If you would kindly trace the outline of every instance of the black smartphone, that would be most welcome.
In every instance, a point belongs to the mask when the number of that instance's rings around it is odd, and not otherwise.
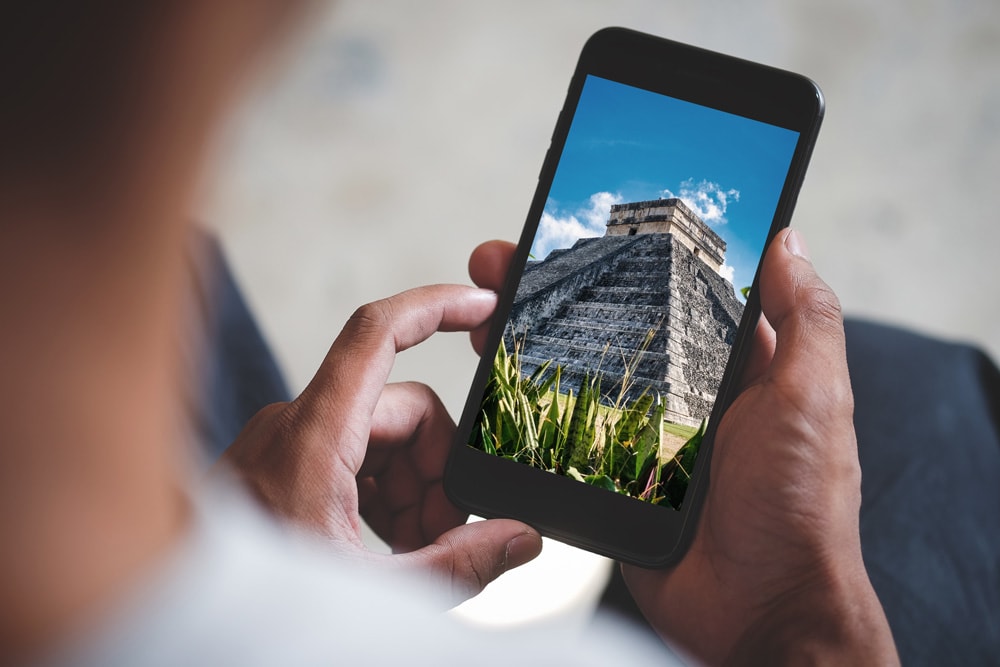
[[[679,560],[693,535],[708,482],[714,428],[731,399],[760,312],[755,288],[760,260],[768,241],[789,221],[823,114],[823,97],[815,83],[799,75],[625,29],[609,28],[592,35],[583,49],[556,127],[481,363],[471,389],[445,473],[445,489],[455,504],[484,517],[514,517],[561,541],[643,567],[662,567]]]

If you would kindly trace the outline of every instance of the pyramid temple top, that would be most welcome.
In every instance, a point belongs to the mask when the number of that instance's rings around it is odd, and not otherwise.
[[[613,236],[657,233],[672,234],[708,266],[719,273],[725,260],[726,242],[704,222],[686,205],[679,198],[669,198],[612,205],[607,225],[606,236]]]

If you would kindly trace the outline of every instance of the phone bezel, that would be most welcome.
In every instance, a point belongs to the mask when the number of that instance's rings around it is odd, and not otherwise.
[[[501,339],[569,130],[588,74],[790,129],[800,133],[767,237],[768,242],[788,224],[823,115],[824,101],[818,86],[804,76],[623,28],[608,28],[595,33],[584,46],[539,175],[539,181],[494,319],[461,419],[444,478],[445,491],[455,504],[479,516],[516,518],[535,527],[544,535],[615,559],[647,567],[663,567],[680,559],[692,537],[707,489],[715,426],[736,392],[735,376],[744,363],[750,338],[759,316],[756,274],[684,502],[679,510],[655,506],[479,451],[467,445],[489,376],[493,357]]]

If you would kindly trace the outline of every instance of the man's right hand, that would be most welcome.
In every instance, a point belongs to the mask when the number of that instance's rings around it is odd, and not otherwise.
[[[696,537],[684,559],[671,570],[624,569],[632,594],[655,630],[708,664],[730,663],[775,664],[810,661],[843,664],[892,664],[898,661],[888,624],[867,576],[861,556],[859,531],[860,475],[852,416],[853,408],[839,301],[829,287],[817,276],[797,232],[779,233],[765,257],[760,286],[763,312],[744,379],[744,390],[722,418],[714,447],[710,487]],[[499,290],[515,250],[512,244],[494,241],[478,247],[470,260],[470,275],[479,286]],[[472,333],[473,346],[481,353],[486,331],[483,326]]]
[[[798,233],[787,229],[773,241],[762,266],[760,292],[763,313],[743,390],[721,419],[714,446],[709,489],[696,536],[688,553],[674,569],[654,571],[627,566],[623,574],[635,599],[655,629],[709,664],[770,664],[827,662],[839,664],[890,664],[898,662],[890,630],[863,565],[859,536],[860,472],[853,423],[853,400],[848,373],[842,319],[838,298],[815,272]]]

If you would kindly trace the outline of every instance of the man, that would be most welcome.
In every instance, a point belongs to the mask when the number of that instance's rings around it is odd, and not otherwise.
[[[0,600],[0,663],[36,660],[58,663],[322,663],[342,659],[510,662],[511,654],[545,663],[562,659],[564,648],[529,637],[502,645],[425,616],[413,579],[462,599],[539,553],[537,532],[514,520],[470,523],[444,497],[439,480],[453,425],[432,391],[418,384],[385,385],[394,355],[439,330],[469,330],[480,343],[512,247],[494,242],[477,248],[469,265],[478,288],[445,285],[419,288],[359,309],[340,333],[309,387],[293,401],[264,409],[224,457],[235,477],[274,514],[322,538],[321,547],[269,524],[229,482],[197,482],[184,441],[183,315],[185,311],[187,214],[208,140],[250,66],[285,30],[297,4],[274,0],[107,2],[24,3],[1,20],[5,100],[0,125],[0,270],[2,277],[0,468]],[[656,631],[702,662],[896,663],[891,633],[862,561],[858,524],[860,478],[839,304],[813,270],[800,235],[785,231],[766,255],[761,284],[763,314],[743,392],[720,423],[710,493],[691,553],[671,571],[625,570],[634,598]],[[370,555],[359,539],[362,516],[399,554]],[[620,656],[628,641],[612,636],[603,651]],[[572,658],[597,662],[601,650]]]

